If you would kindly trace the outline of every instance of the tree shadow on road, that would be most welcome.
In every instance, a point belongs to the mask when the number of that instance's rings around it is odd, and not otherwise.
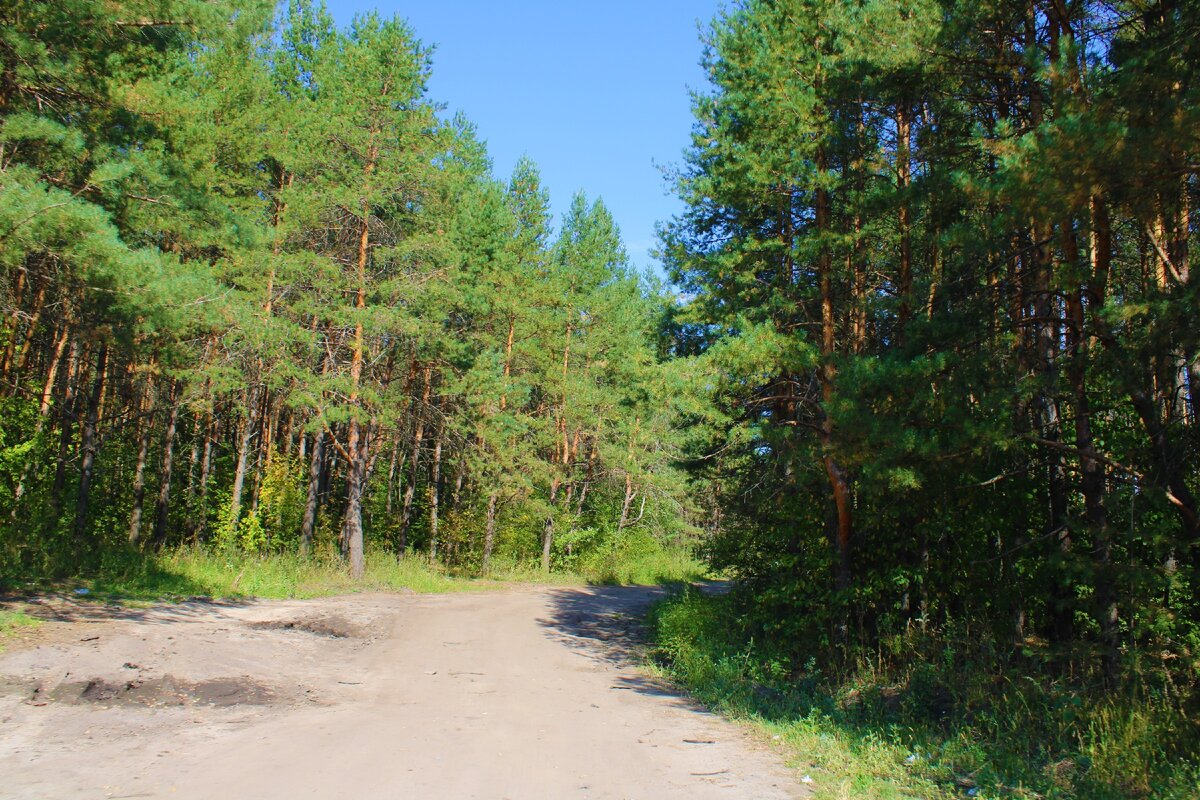
[[[646,630],[644,622],[647,610],[655,602],[667,596],[670,590],[660,586],[593,586],[585,588],[564,588],[550,591],[550,615],[537,621],[546,629],[548,637],[597,664],[621,669],[621,673],[614,674],[610,690],[615,691],[632,691],[641,694],[671,699],[681,706],[697,711],[705,710],[670,682],[647,673],[630,670],[645,663]]]
[[[92,599],[63,594],[52,593],[25,596],[15,595],[0,598],[0,609],[7,608],[20,610],[32,617],[46,621],[69,623],[94,623],[118,621],[134,621],[146,624],[170,624],[200,619],[211,619],[212,611],[247,607],[255,603],[253,599],[225,599],[195,598],[176,603],[158,603],[146,606],[131,606],[117,602]]]

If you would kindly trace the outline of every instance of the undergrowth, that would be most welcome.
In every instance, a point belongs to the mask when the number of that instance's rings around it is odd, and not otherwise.
[[[992,664],[963,664],[957,657],[894,659],[891,667],[863,663],[856,669],[825,675],[814,657],[800,669],[754,640],[739,623],[735,598],[706,596],[690,589],[655,606],[650,618],[655,660],[661,669],[713,709],[754,723],[786,746],[796,766],[811,778],[816,798],[887,800],[894,798],[1011,798],[1015,800],[1113,800],[1130,798],[1195,799],[1200,785],[1198,729],[1176,702],[1135,690],[1118,696],[1080,690],[1043,676],[1009,674]]]
[[[687,554],[661,551],[641,560],[605,560],[568,572],[543,573],[536,565],[498,559],[484,577],[468,570],[448,567],[417,554],[401,556],[383,549],[367,553],[365,575],[360,579],[352,578],[344,562],[332,548],[323,548],[308,556],[288,553],[253,554],[236,548],[186,547],[151,554],[128,550],[106,552],[98,563],[73,575],[48,578],[24,575],[0,578],[0,589],[30,591],[65,589],[98,599],[167,600],[191,597],[223,597],[304,598],[367,591],[412,591],[422,593],[453,592],[493,589],[520,582],[559,585],[656,583],[692,580],[703,575],[703,568]]]

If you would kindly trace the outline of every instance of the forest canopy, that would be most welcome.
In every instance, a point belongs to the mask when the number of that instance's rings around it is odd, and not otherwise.
[[[0,567],[8,577],[85,571],[115,549],[207,544],[256,552],[335,550],[361,575],[367,545],[404,554],[415,549],[486,572],[494,558],[568,568],[581,559],[605,560],[618,548],[651,550],[690,539],[695,529],[678,459],[679,377],[656,343],[667,296],[631,268],[613,218],[601,201],[575,196],[555,233],[537,167],[523,159],[509,179],[494,179],[485,147],[468,120],[447,117],[426,90],[431,51],[403,21],[366,13],[341,31],[320,2],[45,2],[18,1],[0,9],[0,303],[3,307],[0,364]]]

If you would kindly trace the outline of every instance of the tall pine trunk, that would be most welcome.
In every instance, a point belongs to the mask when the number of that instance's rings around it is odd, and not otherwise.
[[[554,537],[554,508],[561,482],[556,476],[552,481],[549,496],[550,511],[545,521],[542,534],[541,551],[541,569],[543,573],[549,573],[550,569],[552,548]]]
[[[39,415],[32,438],[36,442],[45,430],[52,407],[52,399],[59,369],[70,333],[70,324],[64,324],[57,339],[50,362],[47,368],[39,405]],[[13,495],[11,519],[16,520],[21,506],[21,502],[40,454],[34,453],[26,460]]]
[[[351,388],[349,398],[351,409],[348,438],[347,503],[343,525],[342,538],[353,578],[360,578],[364,570],[362,515],[362,498],[367,471],[368,437],[362,423],[358,403],[360,396],[365,347],[363,315],[366,307],[366,274],[370,248],[370,225],[371,209],[366,199],[370,194],[371,177],[374,171],[377,154],[373,144],[369,149],[364,170],[363,200],[360,207],[361,219],[356,266],[356,286],[354,306],[356,313],[350,368]]]
[[[319,505],[322,469],[324,458],[325,433],[321,428],[314,432],[306,500],[300,535],[300,551],[303,556],[311,553]]]
[[[162,462],[160,470],[160,483],[156,506],[156,515],[153,539],[155,547],[161,547],[166,543],[169,519],[169,508],[174,456],[174,448],[179,410],[178,393],[177,388],[173,388],[169,398],[170,406],[164,438]]]
[[[141,532],[141,524],[145,494],[145,470],[151,436],[153,429],[153,375],[148,373],[142,402],[138,411],[146,417],[140,421],[141,427],[133,485],[133,501],[127,538],[130,545],[135,547],[140,544]]]
[[[76,501],[74,531],[76,549],[81,548],[87,529],[87,522],[95,459],[98,451],[98,430],[100,410],[106,380],[108,361],[108,347],[106,343],[101,343],[97,357],[92,389],[88,399],[86,416],[81,439],[80,481]]]
[[[412,516],[413,503],[419,478],[421,446],[424,434],[426,415],[428,411],[432,385],[432,366],[426,366],[423,370],[423,385],[420,409],[414,406],[415,419],[411,449],[411,471],[408,482],[404,489],[399,536],[399,550],[402,555],[406,552],[408,543],[408,534]]]
[[[434,446],[432,456],[429,492],[430,533],[429,552],[431,560],[436,560],[438,553],[438,534],[440,483],[444,425],[437,424],[434,440]]]
[[[229,518],[231,529],[236,530],[239,525],[250,446],[257,423],[259,392],[258,384],[248,389],[246,406],[248,410],[248,415],[241,430],[234,479],[231,494]]]
[[[494,490],[490,493],[488,500],[482,559],[482,572],[486,574],[489,570],[495,543],[495,533],[498,499],[498,492]]]
[[[359,424],[351,422],[348,442],[347,503],[343,524],[342,537],[345,555],[348,560],[352,577],[357,579],[362,577],[365,567],[363,546],[362,503],[367,457],[367,439],[363,435]]]
[[[52,486],[51,499],[56,517],[61,508],[61,501],[65,486],[68,455],[73,438],[72,422],[77,417],[76,408],[81,384],[84,380],[81,374],[81,363],[86,357],[81,357],[79,339],[72,340],[69,353],[67,371],[65,378],[62,404],[59,410],[60,426],[59,444],[56,461],[55,476]]]
[[[820,379],[823,407],[821,426],[821,440],[825,453],[823,461],[830,486],[832,504],[827,519],[827,536],[834,548],[834,588],[843,600],[850,587],[851,569],[852,512],[849,482],[842,468],[833,455],[834,429],[829,410],[834,397],[837,368],[835,363],[836,347],[836,326],[831,255],[828,242],[822,240],[817,261],[821,303],[822,334]],[[831,213],[829,191],[822,186],[815,193],[815,221],[818,237],[825,237],[829,234]],[[848,616],[844,616],[838,625],[838,637],[844,642],[848,634]],[[818,172],[824,174],[828,167],[823,147],[817,157]]]
[[[913,270],[912,257],[911,216],[909,190],[911,179],[911,165],[910,142],[912,130],[912,112],[905,102],[897,104],[895,118],[897,142],[896,151],[897,189],[899,197],[898,220],[900,243],[898,284],[899,302],[899,336],[903,339],[904,333],[912,314]]]
[[[16,270],[12,292],[12,309],[4,327],[4,349],[0,356],[0,376],[6,385],[9,383],[10,364],[15,350],[17,338],[19,334],[22,311],[22,306],[28,274],[28,269],[25,265]],[[7,394],[7,385],[4,390]]]

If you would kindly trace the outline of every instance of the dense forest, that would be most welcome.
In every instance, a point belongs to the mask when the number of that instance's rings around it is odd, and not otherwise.
[[[722,416],[713,427],[706,479],[719,489],[729,516],[713,547],[719,561],[751,576],[776,636],[820,632],[835,647],[867,642],[912,625],[968,624],[998,643],[1038,637],[1065,659],[1097,660],[1107,681],[1121,676],[1123,643],[1158,638],[1164,647],[1196,642],[1197,440],[1200,329],[1188,258],[1195,220],[1200,18],[1185,6],[1010,3],[912,6],[763,2],[733,12],[713,30],[707,63],[717,90],[698,98],[695,145],[678,182],[690,210],[665,231],[672,276],[695,298],[675,315],[674,350],[702,352],[714,365],[713,384]]]
[[[1081,698],[1109,698],[1121,718],[1141,702],[1153,721],[1128,722],[1123,781],[1079,796],[1153,795],[1147,741],[1158,739],[1163,763],[1194,763],[1200,638],[1197,492],[1200,488],[1200,305],[1190,269],[1200,187],[1200,6],[1185,0],[989,0],[985,2],[747,0],[718,18],[708,35],[705,63],[714,88],[696,95],[693,144],[675,179],[688,210],[663,229],[665,261],[690,301],[673,311],[672,351],[707,362],[716,413],[705,421],[708,458],[699,472],[724,516],[710,547],[716,562],[745,579],[734,620],[794,678],[871,663],[878,670],[929,663],[946,678],[926,682],[926,714],[956,714],[967,727],[987,704],[1023,693],[1010,679],[1044,676],[1047,691],[1028,704],[1080,708]],[[1083,712],[1033,745],[1047,762],[1064,737],[1079,747],[1099,730]],[[986,736],[1038,739],[1010,720]],[[899,668],[891,677],[911,687],[915,673]]]
[[[631,270],[612,216],[600,202],[576,196],[553,236],[548,200],[534,163],[522,161],[508,181],[494,180],[485,148],[466,120],[446,120],[425,90],[431,53],[403,22],[367,15],[339,31],[320,3],[212,2],[80,2],[5,2],[0,24],[0,258],[3,262],[0,457],[1,563],[6,574],[66,572],[94,565],[115,548],[207,543],[264,552],[335,547],[361,575],[367,542],[401,553],[416,550],[487,571],[493,558],[539,562],[543,571],[620,547],[648,549],[692,531],[675,461],[676,380],[657,348],[665,297]]]
[[[753,576],[760,600],[781,612],[802,602],[809,614],[769,614],[781,636],[815,625],[834,646],[859,643],[916,625],[970,624],[999,643],[1037,636],[1066,658],[1096,656],[1108,681],[1120,677],[1122,643],[1153,637],[1181,645],[1196,638],[1197,405],[1200,401],[1196,283],[1189,279],[1189,253],[1196,220],[1200,16],[1185,4],[1017,3],[922,5],[754,2],[722,19],[713,31],[707,61],[716,91],[697,98],[695,143],[678,183],[690,210],[664,231],[673,277],[695,298],[675,315],[675,350],[700,352],[715,365],[713,383],[722,417],[714,427],[707,477],[719,489],[729,516],[714,546],[719,560]]]
[[[0,576],[69,575],[95,568],[110,552],[200,546],[259,553],[335,551],[357,576],[372,552],[414,553],[480,573],[499,561],[565,570],[618,553],[695,545],[736,588],[714,604],[734,650],[752,641],[765,666],[756,680],[794,686],[872,667],[895,685],[924,686],[925,714],[980,720],[979,708],[1007,691],[1054,707],[1037,759],[1050,764],[1089,708],[1094,723],[1062,752],[1108,736],[1142,760],[1124,785],[1102,776],[1115,797],[1166,792],[1155,769],[1195,758],[1200,660],[1200,296],[1189,271],[1200,196],[1200,6],[1190,0],[742,0],[707,27],[703,62],[711,85],[695,91],[692,144],[670,178],[686,210],[660,227],[669,288],[635,273],[605,205],[577,195],[553,232],[549,200],[531,160],[497,180],[477,131],[426,95],[431,52],[403,22],[367,14],[340,31],[319,2],[248,0],[7,0],[0,20]],[[953,674],[972,676],[970,702],[943,683]],[[1100,704],[1145,717],[1103,717]]]

